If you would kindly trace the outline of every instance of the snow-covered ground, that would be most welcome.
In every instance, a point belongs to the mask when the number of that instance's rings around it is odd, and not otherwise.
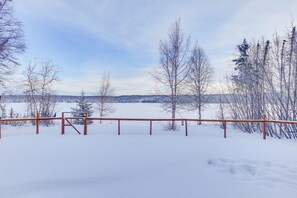
[[[212,198],[248,197],[291,198],[296,197],[297,191],[297,160],[296,155],[297,145],[296,141],[272,139],[262,140],[261,136],[256,134],[252,135],[239,133],[228,126],[227,140],[223,138],[223,130],[212,125],[206,125],[198,126],[194,123],[190,123],[188,138],[184,134],[184,129],[181,125],[177,132],[163,131],[164,123],[154,123],[153,136],[149,135],[149,123],[122,123],[122,136],[117,136],[117,124],[112,122],[104,122],[103,124],[95,123],[89,127],[89,132],[88,136],[78,135],[72,128],[67,128],[65,136],[60,136],[60,123],[53,127],[41,127],[39,135],[34,135],[34,127],[3,127],[3,137],[0,141],[0,197],[6,198],[23,197],[63,198],[72,197],[109,198],[116,197],[122,198],[181,197],[195,198],[199,197]],[[123,104],[113,117],[166,117],[154,105],[144,104]],[[185,113],[184,117],[192,116]]]

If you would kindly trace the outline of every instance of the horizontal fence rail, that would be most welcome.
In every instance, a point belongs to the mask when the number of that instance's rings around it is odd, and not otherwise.
[[[16,122],[20,122],[35,121],[36,130],[36,134],[39,134],[39,129],[40,121],[48,121],[61,120],[61,134],[64,135],[66,126],[70,126],[74,128],[79,134],[81,134],[73,125],[69,120],[75,120],[79,119],[83,120],[84,125],[83,132],[84,136],[88,134],[88,121],[117,121],[118,127],[118,135],[122,134],[121,133],[121,121],[133,121],[137,122],[140,121],[144,122],[148,122],[150,127],[149,134],[151,135],[153,134],[152,130],[153,122],[182,122],[185,128],[185,135],[188,136],[188,122],[202,122],[219,123],[223,124],[224,134],[224,138],[228,137],[227,136],[227,123],[261,123],[262,127],[263,139],[266,140],[266,123],[293,124],[297,124],[297,121],[275,120],[267,120],[265,115],[263,115],[263,119],[257,119],[259,120],[251,119],[242,120],[226,119],[199,119],[177,118],[176,119],[168,118],[164,119],[160,118],[104,118],[88,117],[88,115],[85,111],[80,113],[85,114],[85,117],[65,117],[65,114],[71,113],[73,112],[63,112],[61,117],[41,117],[40,118],[38,114],[35,118],[18,118],[0,119],[0,125],[3,123]],[[0,127],[0,140],[1,138],[1,125]]]

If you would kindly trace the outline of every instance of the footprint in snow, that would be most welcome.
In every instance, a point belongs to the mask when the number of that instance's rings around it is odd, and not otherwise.
[[[231,175],[248,182],[256,182],[262,184],[266,186],[274,187],[276,185],[282,185],[295,188],[297,187],[297,175],[296,170],[297,164],[291,163],[285,165],[279,164],[275,164],[268,162],[243,161],[240,160],[236,161],[234,160],[218,159],[212,159],[207,161],[207,163],[210,167],[223,174],[227,174]]]

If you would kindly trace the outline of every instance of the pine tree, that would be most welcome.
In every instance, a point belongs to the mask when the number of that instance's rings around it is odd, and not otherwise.
[[[92,108],[92,104],[87,101],[85,97],[85,93],[83,90],[81,93],[81,96],[78,102],[77,101],[77,106],[76,108],[72,108],[73,113],[72,113],[74,117],[80,117],[83,119],[78,119],[74,121],[74,125],[75,124],[83,125],[84,123],[84,119],[82,118],[86,117],[86,112],[88,115],[88,117],[92,116],[93,112]],[[89,120],[87,124],[89,124],[93,123],[93,121]]]
[[[9,114],[9,118],[14,118],[15,117],[15,113],[13,109],[14,108],[11,108]]]
[[[243,42],[243,43],[237,46],[240,54],[238,58],[233,60],[233,61],[235,64],[236,65],[234,69],[237,71],[237,75],[233,75],[232,77],[232,81],[240,87],[244,88],[249,87],[251,87],[251,84],[253,84],[254,77],[254,71],[251,63],[249,60],[248,49],[249,51],[250,46],[247,42],[245,38]]]
[[[6,107],[6,105],[4,104],[0,104],[1,115],[0,116],[2,118],[7,118]]]

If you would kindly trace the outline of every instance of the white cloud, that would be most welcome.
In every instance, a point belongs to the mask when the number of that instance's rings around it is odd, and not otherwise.
[[[119,48],[123,48],[127,50],[145,48],[154,51],[158,50],[158,44],[159,40],[165,38],[170,24],[176,19],[181,17],[183,26],[185,31],[200,30],[199,23],[206,19],[205,15],[208,15],[208,8],[217,9],[220,5],[211,5],[207,4],[203,1],[189,1],[185,2],[181,1],[136,1],[104,0],[99,1],[91,0],[77,1],[63,0],[58,1],[46,0],[29,0],[17,2],[17,10],[24,15],[30,15],[32,20],[44,23],[50,23],[60,25],[67,27],[74,27],[90,36],[107,41],[115,47]]]
[[[220,29],[220,33],[215,41],[221,41],[216,43],[218,47],[233,45],[236,43],[240,42],[245,38],[250,41],[254,39],[259,39],[264,35],[268,40],[274,32],[277,31],[281,33],[291,24],[292,20],[296,20],[297,18],[296,7],[297,9],[297,1],[290,0],[286,1],[274,0],[254,0],[250,1],[245,1],[240,8],[233,17],[232,19],[223,23]]]
[[[154,56],[158,56],[158,41],[167,37],[168,26],[180,16],[184,32],[192,35],[193,41],[197,39],[208,54],[215,69],[217,81],[221,81],[225,75],[231,71],[232,55],[237,44],[245,38],[249,40],[258,39],[263,35],[270,37],[276,30],[281,33],[290,22],[297,19],[297,0],[250,0],[238,1],[234,0],[218,1],[204,1],[190,0],[186,1],[154,0],[145,0],[141,1],[133,0],[126,1],[116,0],[86,0],[82,1],[62,0],[20,0],[15,3],[18,14],[25,17],[29,24],[44,23],[72,29],[83,32],[87,36],[94,38],[99,42],[103,40],[113,47],[132,53],[150,53]],[[96,89],[97,80],[102,70],[110,70],[113,77],[117,93],[145,93],[150,92],[152,81],[147,73],[143,71],[131,72],[118,71],[113,67],[102,66],[93,68],[86,65],[79,80],[69,76],[65,76],[62,86],[56,88],[60,90],[71,90],[78,92],[83,89],[92,91]]]

